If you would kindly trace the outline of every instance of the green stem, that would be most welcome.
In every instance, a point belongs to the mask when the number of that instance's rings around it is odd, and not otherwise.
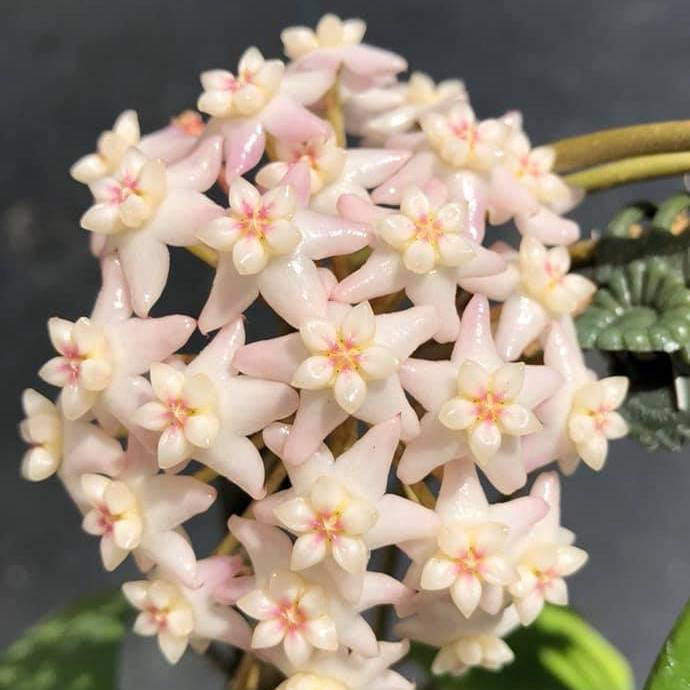
[[[603,130],[556,141],[548,145],[556,151],[555,171],[562,172],[574,170],[632,157],[662,153],[669,153],[690,150],[690,120],[681,120],[637,125]]]
[[[674,176],[690,171],[690,151],[684,151],[679,153],[664,153],[630,158],[597,166],[565,176],[565,180],[570,184],[590,192],[596,191],[655,178]]]

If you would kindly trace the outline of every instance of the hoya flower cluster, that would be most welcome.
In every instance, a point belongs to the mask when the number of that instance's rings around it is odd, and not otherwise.
[[[617,410],[628,383],[618,376],[599,381],[584,365],[571,320],[593,294],[593,284],[569,271],[568,245],[580,235],[576,223],[563,217],[580,196],[552,172],[553,152],[531,146],[515,111],[479,121],[459,80],[436,83],[422,73],[403,78],[405,59],[362,42],[365,24],[326,15],[315,29],[292,27],[281,35],[289,62],[265,59],[256,47],[244,52],[237,68],[204,71],[197,105],[154,134],[141,135],[136,112],[126,110],[71,171],[94,197],[81,219],[102,269],[102,287],[90,315],[73,321],[51,317],[47,327],[55,354],[38,372],[53,394],[24,391],[24,477],[37,482],[56,473],[83,515],[83,529],[98,539],[103,566],[112,571],[131,554],[142,578],[122,585],[125,596],[139,612],[134,631],[156,637],[164,657],[174,664],[189,646],[201,652],[212,642],[229,644],[277,666],[286,676],[279,690],[401,690],[412,685],[389,666],[405,656],[409,639],[438,647],[433,672],[459,674],[476,665],[496,670],[513,658],[503,636],[537,617],[544,603],[566,604],[567,580],[588,558],[560,524],[558,475],[539,474],[528,494],[489,504],[480,483],[480,473],[505,497],[525,487],[530,472],[556,460],[569,473],[580,460],[598,470],[606,458],[608,441],[627,433]],[[169,247],[189,247],[216,267],[211,293],[197,315],[150,316],[168,281]],[[250,510],[227,523],[238,548],[234,555],[198,555],[184,530],[185,521],[208,510],[216,497],[212,477],[236,485],[253,499]],[[279,337],[246,344],[244,313],[260,296],[285,324]],[[398,548],[410,562],[403,578],[369,569],[373,552]],[[397,642],[380,641],[393,631],[373,629],[362,613],[389,604],[398,611]],[[512,220],[522,236],[518,251],[505,243],[484,247],[485,222],[501,225]],[[196,328],[209,337],[200,354],[179,354]],[[543,364],[519,361],[536,340],[544,349]],[[349,149],[338,126],[342,112],[352,141],[362,146]],[[225,191],[227,204],[217,204],[207,193],[215,184]]]

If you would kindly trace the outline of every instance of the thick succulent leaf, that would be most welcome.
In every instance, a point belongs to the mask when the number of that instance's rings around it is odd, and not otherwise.
[[[616,213],[609,223],[604,231],[604,237],[611,237],[630,238],[635,234],[643,222],[653,216],[656,211],[656,206],[646,201],[642,201],[625,207]]]
[[[629,434],[636,439],[649,450],[663,448],[674,451],[678,451],[686,441],[690,440],[690,413],[676,409],[676,398],[670,386],[649,390],[642,390],[630,392],[620,411],[628,423],[629,427]]]
[[[690,687],[690,601],[677,620],[661,650],[655,664],[645,685],[645,690],[679,690]]]
[[[689,217],[687,212],[690,207],[690,196],[686,193],[679,193],[671,197],[659,206],[651,222],[652,226],[659,229],[676,234],[685,230],[688,226]]]
[[[120,593],[116,592],[86,599],[32,627],[0,656],[0,690],[115,690],[120,643],[127,629],[126,623],[131,611]]]
[[[652,352],[686,352],[690,343],[690,290],[687,286],[676,256],[653,255],[646,258],[634,260],[622,266],[610,266],[605,275],[599,272],[597,279],[602,285],[585,311],[577,320],[578,337],[581,345],[586,348],[596,348],[611,351]]]
[[[425,687],[429,690],[633,690],[634,684],[631,669],[622,655],[596,631],[570,609],[547,605],[533,626],[520,629],[509,636],[507,642],[515,654],[515,662],[498,672],[474,670],[458,678],[443,676],[435,678]],[[413,645],[411,655],[416,662],[428,668],[436,651],[423,645]]]

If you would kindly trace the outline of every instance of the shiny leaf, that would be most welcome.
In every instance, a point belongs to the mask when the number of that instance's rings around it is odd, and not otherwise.
[[[127,629],[126,622],[131,612],[121,594],[117,592],[90,598],[80,602],[32,627],[0,656],[0,690],[115,690],[120,643]]]
[[[688,603],[678,619],[663,646],[645,686],[645,690],[680,690],[690,687],[690,603]]]

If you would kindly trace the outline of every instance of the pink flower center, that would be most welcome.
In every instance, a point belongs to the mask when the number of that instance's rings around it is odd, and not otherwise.
[[[119,204],[124,202],[130,195],[140,195],[141,191],[138,186],[137,178],[128,173],[120,179],[118,184],[112,185],[109,189],[109,191],[111,202]]]
[[[361,351],[350,339],[338,339],[337,343],[333,343],[327,355],[335,371],[339,373],[343,371],[357,371],[361,357]]]
[[[99,514],[98,519],[98,524],[102,535],[107,536],[112,534],[114,526],[118,519],[118,516],[112,514],[105,504],[99,504],[96,508]]]
[[[451,129],[455,137],[466,141],[470,148],[470,150],[479,139],[479,134],[476,126],[465,120],[454,123],[449,123]]]
[[[458,575],[477,575],[481,574],[482,566],[485,554],[474,547],[470,547],[467,551],[457,556],[454,560],[456,571]]]
[[[549,277],[549,288],[553,288],[562,283],[564,278],[564,273],[558,268],[553,265],[551,261],[547,260],[544,265],[544,270]]]
[[[601,406],[593,411],[591,415],[593,418],[597,431],[604,433],[605,430],[609,422],[607,417],[613,408],[606,406]]]
[[[235,92],[245,85],[252,83],[253,73],[246,69],[239,72],[237,76],[231,75],[227,78],[224,85],[226,89],[231,92]]]
[[[533,160],[529,153],[522,155],[519,161],[520,167],[520,174],[537,178],[543,175],[544,172],[540,166],[535,162]]]
[[[187,134],[194,136],[200,136],[204,130],[204,123],[200,114],[190,110],[188,110],[175,117],[171,121],[171,126]]]
[[[295,600],[284,600],[276,608],[274,615],[280,622],[286,633],[292,633],[297,632],[303,628],[307,621],[307,617],[299,607],[299,603]]]
[[[63,360],[60,369],[69,376],[70,381],[75,382],[78,380],[80,372],[81,363],[86,359],[85,355],[81,354],[76,346],[68,346],[63,351]]]
[[[262,204],[258,208],[254,209],[248,203],[244,203],[242,210],[242,216],[236,219],[237,224],[237,228],[244,237],[253,237],[263,241],[270,228],[271,224],[270,209],[268,206]]]
[[[480,396],[474,399],[475,407],[475,414],[478,421],[494,423],[498,422],[503,412],[505,397],[501,394],[487,391]]]
[[[178,428],[183,427],[187,419],[191,415],[192,411],[182,399],[177,399],[173,400],[169,400],[167,404],[167,415],[168,423],[173,426]]]
[[[340,512],[326,512],[318,513],[316,517],[311,524],[312,530],[322,539],[330,543],[336,540],[338,536],[342,533],[344,529],[342,524]]]
[[[146,609],[147,613],[151,616],[159,630],[165,630],[169,624],[167,619],[169,611],[166,609],[160,609],[152,605]]]
[[[444,234],[444,228],[434,214],[423,214],[416,219],[415,224],[415,239],[427,242],[436,247],[440,239]]]
[[[313,169],[318,167],[318,160],[320,152],[320,147],[314,143],[305,143],[294,148],[291,153],[290,162],[295,163],[303,162],[309,165]]]
[[[542,591],[555,579],[559,577],[558,573],[556,572],[555,568],[549,568],[548,570],[544,570],[536,569],[533,570],[534,574],[537,579],[537,583],[536,588],[538,591]]]

